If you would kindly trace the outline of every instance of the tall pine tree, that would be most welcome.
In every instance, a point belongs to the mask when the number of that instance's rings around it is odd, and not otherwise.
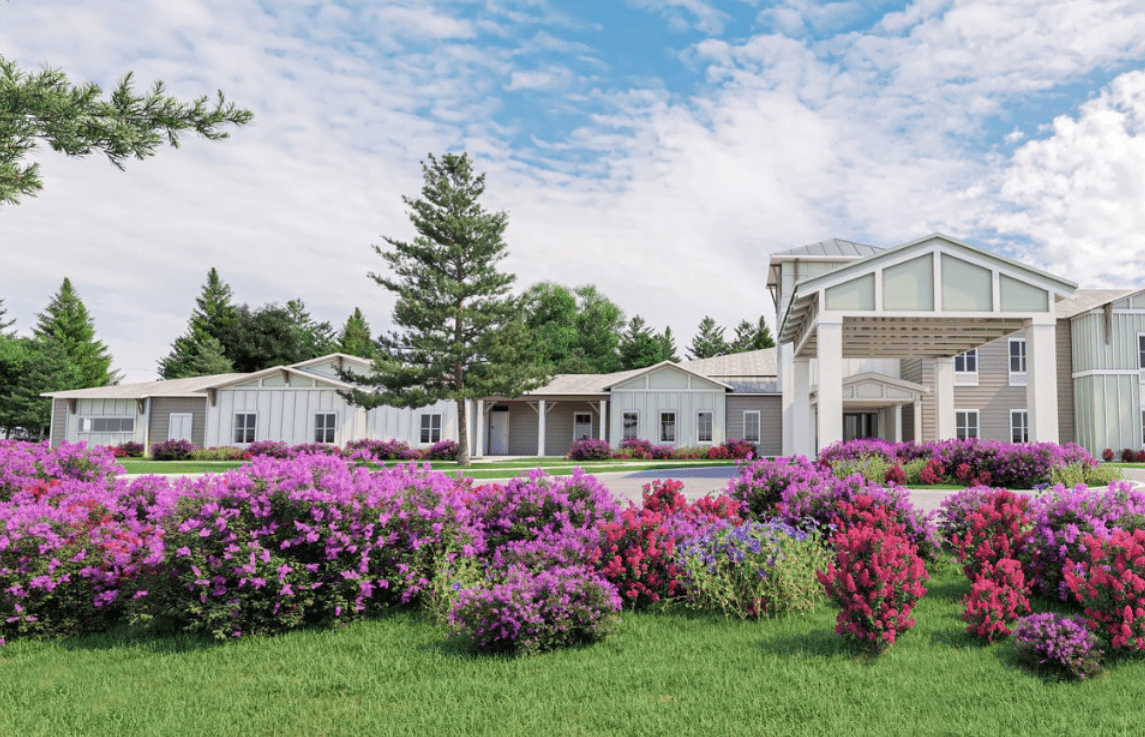
[[[59,391],[86,387],[83,371],[69,353],[63,341],[41,336],[33,338],[3,339],[9,345],[0,347],[0,374],[8,373],[15,369],[12,381],[0,387],[0,425],[10,437],[14,432],[28,439],[43,440],[48,434],[51,422],[51,399],[40,395],[44,392]]]
[[[354,312],[348,317],[339,334],[336,345],[337,351],[341,353],[371,359],[377,355],[376,346],[371,334],[370,328],[360,308],[355,307]]]
[[[230,287],[222,281],[216,269],[212,267],[208,270],[207,278],[190,319],[187,332],[173,342],[171,352],[159,361],[159,374],[164,379],[173,379],[230,372],[235,370],[223,340],[234,340],[239,317],[238,309],[232,304],[232,292]]]
[[[663,334],[654,334],[640,315],[636,315],[629,321],[628,326],[620,341],[619,351],[622,371],[648,367],[666,360],[676,362],[674,341],[669,327]]]
[[[717,326],[713,318],[705,315],[698,327],[698,332],[688,349],[689,356],[691,360],[709,358],[723,355],[728,352],[728,347],[724,337],[725,327]]]
[[[774,341],[764,317],[760,316],[757,323],[753,324],[743,319],[735,329],[735,336],[728,348],[728,353],[740,353],[774,347]]]
[[[3,304],[4,300],[0,297],[0,335],[14,335],[15,331],[5,332],[15,323],[15,319],[5,320],[7,312]]]
[[[69,278],[65,278],[59,290],[53,297],[44,313],[37,314],[38,322],[33,332],[39,338],[58,342],[79,371],[83,388],[103,386],[119,382],[119,373],[111,371],[112,357],[108,354],[106,345],[95,338],[94,323],[85,306],[73,288]]]
[[[445,154],[439,159],[431,155],[423,165],[424,182],[419,199],[403,197],[417,235],[411,242],[385,236],[389,249],[373,246],[389,267],[390,274],[369,274],[376,282],[397,296],[392,320],[398,330],[382,337],[371,375],[353,377],[356,382],[374,391],[355,390],[346,395],[351,402],[368,407],[385,404],[416,409],[445,399],[457,402],[461,464],[469,463],[466,400],[492,395],[515,396],[542,384],[543,370],[521,320],[519,304],[508,294],[516,277],[496,269],[508,252],[503,238],[508,216],[505,212],[488,213],[479,202],[485,190],[485,174],[475,174],[468,155]]]

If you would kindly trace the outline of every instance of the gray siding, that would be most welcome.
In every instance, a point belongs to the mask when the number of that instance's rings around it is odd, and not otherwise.
[[[761,438],[758,447],[760,455],[774,456],[782,454],[782,402],[780,396],[742,396],[728,395],[726,399],[726,430],[725,437],[730,440],[744,437],[744,426],[743,419],[745,411],[756,410],[760,411],[761,429]]]
[[[184,414],[188,413],[192,415],[192,443],[199,448],[205,444],[206,409],[207,397],[154,397],[152,402],[149,438],[152,444],[165,441],[168,437],[169,425],[169,418],[171,414]]]
[[[50,442],[51,447],[58,447],[67,437],[68,424],[71,419],[68,409],[68,404],[69,400],[56,398],[52,400]]]
[[[1105,318],[1103,313],[1087,314],[1075,318],[1072,325],[1073,371],[1080,372],[1098,370],[1132,370],[1138,368],[1137,333],[1145,333],[1145,313],[1119,313],[1115,311],[1112,316],[1112,333],[1106,342]]]
[[[1011,437],[1011,409],[1026,409],[1026,385],[1010,386],[1009,381],[1009,338],[1003,338],[978,347],[978,386],[954,386],[954,404],[956,410],[979,410],[979,436],[983,439],[1010,441]]]
[[[1096,457],[1106,447],[1117,451],[1124,448],[1139,449],[1143,446],[1140,409],[1141,405],[1141,384],[1135,375],[1103,375],[1099,374],[1075,378],[1074,384],[1078,418],[1077,441]]]
[[[1072,375],[1073,370],[1071,322],[1067,319],[1057,320],[1056,337],[1057,386],[1058,408],[1058,427],[1060,443],[1076,442],[1077,438]]]

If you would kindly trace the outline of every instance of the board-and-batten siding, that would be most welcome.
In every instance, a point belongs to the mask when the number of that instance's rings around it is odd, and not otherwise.
[[[1137,333],[1145,333],[1145,313],[1118,313],[1115,309],[1112,315],[1112,330],[1106,342],[1105,317],[1101,311],[1085,314],[1072,319],[1073,356],[1073,372],[1081,372],[1103,370],[1138,370]]]
[[[207,396],[201,397],[155,397],[151,399],[151,412],[149,434],[150,444],[166,441],[168,437],[171,414],[192,414],[191,442],[196,446],[201,447],[206,445],[207,407]],[[230,445],[230,442],[211,442],[210,445]]]
[[[52,408],[50,434],[50,443],[51,447],[58,447],[60,443],[68,439],[68,433],[70,416],[68,408],[68,404],[69,400],[65,399],[54,398]]]
[[[639,437],[660,445],[660,412],[672,411],[676,413],[676,438],[672,445],[683,447],[700,445],[697,437],[698,411],[711,411],[713,415],[713,441],[702,445],[719,444],[725,441],[726,415],[725,388],[669,367],[635,378],[612,387],[611,437],[621,439],[624,411],[636,411],[639,416]]]
[[[299,388],[223,389],[217,392],[216,406],[211,408],[206,435],[207,443],[211,445],[234,445],[234,416],[238,413],[255,413],[255,440],[276,440],[291,444],[314,442],[314,415],[320,412],[325,413],[333,412],[337,415],[335,443],[340,445],[355,438],[355,431],[360,424],[355,417],[360,408],[348,406],[335,389]]]
[[[1059,319],[1056,325],[1056,347],[1058,414],[1059,443],[1076,442],[1077,438],[1072,375],[1073,370],[1071,321],[1067,319]]]
[[[417,409],[410,409],[385,406],[380,406],[367,411],[363,419],[360,409],[348,405],[338,397],[348,411],[356,413],[350,426],[343,422],[343,431],[347,433],[347,440],[358,439],[365,437],[386,440],[395,439],[404,441],[415,447],[421,445],[420,439],[421,417],[426,414],[442,414],[441,439],[459,439],[459,431],[456,402],[452,401],[442,401]],[[346,440],[338,440],[338,444],[344,444]]]
[[[1096,456],[1106,447],[1117,451],[1124,448],[1138,449],[1145,446],[1141,427],[1142,375],[1139,371],[1137,335],[1145,332],[1145,314],[1117,312],[1132,306],[1128,300],[1115,301],[1111,319],[1111,329],[1107,336],[1104,310],[1079,315],[1071,321],[1073,373],[1098,372],[1073,379],[1074,413],[1077,442]]]
[[[761,429],[761,437],[758,446],[758,454],[765,456],[777,456],[782,454],[782,399],[778,396],[745,396],[727,395],[726,400],[727,413],[726,426],[726,439],[738,439],[744,437],[744,412],[756,410],[760,411]]]
[[[1009,338],[1005,337],[978,347],[978,386],[954,386],[954,410],[979,410],[979,435],[981,439],[1011,441],[1011,409],[1026,409],[1026,384],[1010,386],[1009,369]],[[1022,337],[1020,333],[1009,337]]]
[[[130,441],[143,443],[146,418],[146,414],[138,411],[140,403],[133,399],[88,399],[76,399],[76,413],[67,418],[67,427],[65,439],[71,442],[85,442],[91,445],[117,445]],[[129,433],[79,433],[79,420],[84,417],[134,417],[133,431]]]

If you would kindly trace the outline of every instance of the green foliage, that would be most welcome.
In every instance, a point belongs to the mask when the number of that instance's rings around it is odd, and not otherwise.
[[[1048,482],[1051,486],[1060,484],[1068,488],[1083,484],[1093,487],[1107,486],[1112,482],[1123,478],[1122,470],[1104,463],[1093,467],[1081,462],[1062,466],[1055,466],[1050,469]]]
[[[69,278],[65,277],[60,288],[43,313],[37,313],[38,322],[33,331],[36,337],[56,342],[63,347],[72,363],[78,368],[81,378],[81,388],[96,387],[118,383],[120,375],[110,370],[112,359],[105,344],[95,338],[94,323],[85,306],[73,288]]]
[[[51,398],[39,396],[44,392],[84,388],[83,375],[60,341],[44,338],[15,338],[0,335],[0,425],[8,436],[14,435],[40,441],[47,436],[51,423]]]
[[[688,349],[689,358],[693,360],[708,358],[724,355],[729,352],[729,347],[724,338],[725,327],[717,326],[713,318],[705,316],[699,324],[697,333]]]
[[[775,343],[764,317],[760,316],[758,320],[754,325],[746,320],[741,321],[735,329],[735,338],[729,343],[727,352],[731,354],[757,350],[774,347]]]
[[[11,336],[15,334],[15,331],[5,332],[15,323],[15,319],[7,320],[6,322],[5,318],[7,311],[3,304],[4,300],[0,297],[0,336],[6,335]]]
[[[358,384],[372,389],[347,392],[346,399],[364,407],[386,405],[416,408],[447,399],[457,401],[462,464],[468,464],[466,399],[495,395],[512,397],[541,385],[545,373],[542,360],[525,329],[518,302],[509,293],[516,276],[497,270],[508,251],[503,238],[508,216],[505,212],[487,213],[479,201],[485,189],[485,176],[474,172],[468,155],[445,154],[439,159],[431,155],[423,164],[424,182],[419,199],[403,197],[417,235],[411,242],[385,236],[389,249],[373,246],[391,270],[389,274],[370,273],[371,278],[397,297],[392,320],[398,330],[380,338],[379,353],[370,375],[353,377]]]
[[[316,322],[310,316],[301,300],[292,300],[284,307],[274,304],[267,304],[254,310],[246,303],[237,308],[237,320],[222,342],[226,357],[231,360],[236,371],[246,373],[281,365],[288,365],[334,352],[333,332],[328,322]]]
[[[648,367],[666,360],[675,361],[673,340],[669,328],[662,334],[654,334],[640,315],[636,315],[630,321],[620,340],[619,349],[621,370],[630,370]]]
[[[360,308],[356,307],[354,312],[348,317],[339,334],[336,345],[337,352],[364,358],[374,358],[377,352],[375,343],[371,334],[370,328]]]
[[[108,98],[103,100],[101,87],[93,83],[73,86],[62,71],[48,68],[36,73],[24,73],[12,62],[0,56],[0,204],[16,204],[21,197],[35,195],[42,187],[38,163],[25,163],[41,141],[55,151],[78,157],[100,151],[120,170],[128,158],[144,159],[153,155],[162,142],[178,148],[181,132],[192,131],[209,140],[226,139],[225,125],[246,125],[252,118],[252,113],[227,102],[220,91],[212,104],[205,96],[186,103],[164,93],[163,82],[156,82],[150,90],[142,94],[134,93],[131,73],[124,76]]]
[[[853,459],[848,459],[831,464],[831,474],[838,478],[843,479],[855,474],[859,474],[866,480],[880,484],[884,483],[888,470],[895,464],[877,455],[868,455]],[[911,477],[910,471],[904,467],[908,481]]]
[[[158,362],[160,376],[164,379],[173,379],[232,372],[235,368],[222,340],[235,338],[239,315],[238,309],[232,304],[232,292],[230,287],[222,281],[216,269],[212,267],[208,270],[207,278],[190,319],[187,332],[174,341],[171,352]]]
[[[525,326],[532,338],[535,347],[549,367],[550,373],[607,373],[618,370],[621,361],[618,350],[621,338],[619,334],[624,325],[623,314],[618,306],[590,285],[573,288],[550,282],[541,282],[530,287],[521,297]]]

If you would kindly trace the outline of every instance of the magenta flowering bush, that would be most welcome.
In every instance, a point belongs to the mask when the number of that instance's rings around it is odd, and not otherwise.
[[[73,444],[65,442],[55,449],[51,449],[47,442],[37,443],[0,439],[0,501],[6,501],[16,492],[35,482],[74,480],[94,483],[98,485],[110,485],[123,469],[117,465],[115,457],[109,449],[97,446],[89,447],[84,443]]]
[[[792,488],[797,493],[810,493],[827,488],[834,483],[829,474],[803,456],[777,458],[773,460],[760,459],[744,464],[738,464],[739,476],[730,479],[724,494],[742,505],[744,516],[760,521],[764,521],[777,515],[785,492]]]
[[[606,440],[586,438],[574,440],[570,446],[568,453],[566,457],[573,460],[592,461],[608,460],[612,458],[613,452],[611,447]]]
[[[250,443],[246,449],[253,457],[266,457],[284,459],[290,457],[290,448],[285,442],[279,441],[261,440]]]
[[[1070,559],[1063,570],[1066,585],[1084,609],[1089,621],[1089,627],[1115,650],[1122,649],[1134,652],[1145,650],[1145,528],[1131,531],[1113,530],[1106,539],[1090,533],[1083,534],[1082,553],[1078,560]]]
[[[162,461],[177,461],[188,460],[194,450],[194,446],[189,440],[168,440],[155,443],[151,446],[151,456],[153,460]]]
[[[1020,663],[1038,671],[1067,675],[1080,679],[1092,678],[1100,673],[1104,654],[1097,637],[1087,628],[1085,618],[1078,616],[1066,616],[1054,613],[1028,615],[1019,620],[1013,631],[1016,655]]]
[[[381,462],[401,460],[421,460],[424,454],[418,449],[410,447],[406,442],[399,440],[390,440],[363,439],[346,442],[344,454],[350,457],[360,457]]]
[[[460,453],[461,447],[455,440],[445,439],[432,444],[424,453],[424,458],[430,460],[456,460]]]
[[[1007,623],[1031,611],[1027,584],[1020,561],[1009,558],[1003,558],[993,562],[984,563],[974,575],[970,593],[962,598],[966,608],[961,618],[968,623],[967,631],[990,642],[1011,634]]]

